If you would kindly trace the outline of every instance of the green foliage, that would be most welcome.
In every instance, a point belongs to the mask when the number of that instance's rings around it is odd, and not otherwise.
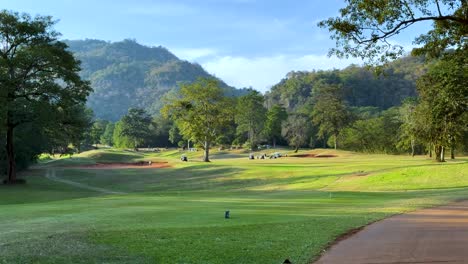
[[[147,139],[147,143],[149,146],[158,147],[165,147],[174,146],[175,144],[170,142],[170,131],[173,126],[174,128],[174,125],[172,121],[164,118],[160,116],[155,116],[152,121],[150,125],[150,134],[148,138]]]
[[[101,142],[101,138],[103,135],[106,129],[109,122],[105,120],[98,120],[93,123],[90,133],[92,144],[97,144]]]
[[[404,151],[410,150],[411,155],[414,156],[415,154],[415,149],[417,145],[416,136],[417,138],[417,132],[418,128],[416,118],[417,118],[416,113],[417,100],[413,98],[408,98],[399,109],[402,124],[400,127],[399,136],[399,140],[397,144],[397,149]]]
[[[37,16],[33,18],[27,14],[21,14],[4,10],[0,14],[0,81],[3,110],[1,115],[4,120],[2,130],[6,131],[6,139],[9,174],[9,181],[15,181],[16,159],[27,156],[26,160],[31,160],[45,148],[36,148],[32,152],[15,153],[14,143],[22,140],[13,132],[34,128],[38,134],[46,136],[60,136],[52,130],[67,129],[60,137],[61,140],[73,141],[82,131],[81,127],[72,127],[74,122],[64,122],[79,119],[72,116],[79,115],[83,112],[75,110],[84,110],[82,106],[91,90],[89,84],[81,79],[78,73],[80,69],[79,63],[67,49],[67,45],[59,40],[59,33],[53,30],[54,22],[50,16]],[[22,151],[21,146],[17,150]]]
[[[103,133],[100,138],[100,143],[105,145],[112,146],[113,146],[113,136],[114,132],[115,124],[111,122],[108,122]]]
[[[385,109],[399,105],[406,97],[417,97],[416,85],[416,81],[425,71],[426,67],[423,63],[423,57],[405,57],[389,64],[386,68],[384,76],[375,76],[373,68],[361,67],[352,65],[342,70],[319,71],[305,72],[291,72],[281,81],[272,87],[270,91],[266,93],[265,98],[267,105],[271,106],[277,104],[284,106],[288,112],[293,111],[301,111],[310,104],[311,99],[315,96],[313,89],[316,83],[323,82],[341,85],[343,98],[350,106],[370,106]]]
[[[260,136],[265,124],[266,115],[266,111],[267,111],[263,105],[264,101],[264,97],[256,90],[250,90],[248,94],[245,95],[238,98],[236,109],[235,120],[237,127],[237,131],[240,135],[241,133],[247,134],[248,139],[250,148],[254,148],[254,147],[260,140]]]
[[[342,90],[341,86],[334,84],[330,84],[322,82],[318,82],[314,87],[315,96],[314,100],[315,102],[312,113],[312,120],[318,127],[318,138],[324,138],[332,135],[334,139],[334,148],[337,149],[337,138],[342,128],[344,128],[348,122],[350,114],[342,98]]]
[[[225,96],[219,82],[215,79],[200,78],[195,82],[191,84],[182,86],[179,93],[178,97],[170,99],[167,104],[163,107],[161,111],[164,117],[172,119],[177,126],[181,134],[185,138],[192,139],[195,143],[203,146],[204,150],[204,161],[209,161],[209,150],[211,146],[221,134],[225,126],[231,122],[233,116],[231,100]]]
[[[115,127],[113,133],[113,146],[116,148],[122,149],[127,148],[136,148],[135,141],[124,135],[123,134],[123,125],[122,121],[119,121],[115,123]]]
[[[455,146],[457,141],[461,138],[466,127],[468,103],[468,54],[466,50],[448,55],[443,59],[432,65],[427,73],[418,82],[418,89],[420,96],[420,103],[416,109],[416,113],[418,121],[418,136],[425,142],[435,145],[436,159],[440,161],[444,161],[443,152],[444,148]]]
[[[273,147],[277,146],[276,145],[277,140],[281,139],[281,134],[282,124],[287,118],[287,113],[285,109],[279,105],[274,105],[267,113],[266,117],[264,134],[267,138],[273,142]]]
[[[467,45],[462,43],[468,32],[468,21],[467,17],[468,5],[466,1],[450,0],[445,1],[431,0],[402,0],[392,1],[380,0],[376,1],[358,0],[349,0],[344,8],[340,9],[340,16],[321,21],[318,25],[329,30],[332,34],[331,38],[336,41],[336,48],[330,50],[330,54],[336,55],[341,58],[356,57],[364,59],[370,64],[382,64],[401,56],[403,52],[403,47],[397,44],[393,44],[388,40],[401,33],[414,24],[426,21],[433,21],[433,29],[422,35],[415,38],[415,43],[423,46],[415,49],[414,53],[419,55],[423,54],[435,57],[440,56],[446,48],[454,48],[463,49]]]
[[[309,141],[311,137],[311,123],[310,119],[307,115],[299,114],[290,114],[282,125],[282,136],[287,139],[290,146],[295,148],[296,153],[300,147],[306,145]]]
[[[180,134],[180,132],[176,124],[173,124],[170,129],[169,132],[169,140],[171,143],[176,144],[181,141],[182,141],[183,138],[182,137]]]
[[[131,108],[126,115],[121,118],[120,122],[120,132],[119,130],[120,135],[128,140],[133,141],[133,146],[136,148],[142,146],[150,135],[150,127],[152,119],[143,109],[135,108]]]
[[[378,117],[373,117],[366,119],[361,119],[357,120],[348,126],[340,133],[339,138],[343,149],[351,150],[369,153],[390,153],[388,154],[398,153],[397,146],[400,140],[399,135],[401,123],[400,113],[398,108],[392,108],[380,113]]]

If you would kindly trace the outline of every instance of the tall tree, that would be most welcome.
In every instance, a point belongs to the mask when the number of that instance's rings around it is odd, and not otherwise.
[[[115,125],[114,123],[110,122],[106,125],[104,132],[100,138],[100,143],[105,145],[112,146],[113,144],[113,139],[112,139],[114,131]]]
[[[123,124],[121,120],[117,122],[116,121],[115,125],[112,138],[113,146],[116,148],[124,149],[125,148],[136,148],[135,143],[135,141],[134,141],[128,137],[123,135]]]
[[[300,147],[306,144],[310,138],[310,133],[311,127],[310,120],[308,116],[303,114],[292,114],[287,117],[286,121],[282,125],[282,136],[287,139],[288,142],[291,147],[294,147],[296,154]]]
[[[332,136],[334,140],[334,148],[337,149],[337,145],[338,136],[342,128],[344,128],[349,119],[349,112],[342,96],[342,90],[340,85],[330,84],[323,82],[318,82],[314,87],[315,96],[312,114],[312,120],[314,124],[318,126],[318,138],[324,138],[328,136]]]
[[[180,134],[187,138],[193,139],[198,143],[202,144],[204,151],[203,161],[209,162],[209,151],[212,144],[221,133],[224,127],[231,121],[233,117],[231,100],[225,96],[223,90],[220,86],[219,82],[215,79],[205,78],[199,78],[196,82],[182,86],[177,97],[173,98],[169,98],[167,104],[163,107],[161,111],[164,117],[173,119],[180,131]]]
[[[246,95],[239,97],[236,109],[235,121],[237,125],[237,129],[238,133],[247,133],[250,147],[254,149],[256,144],[258,143],[260,134],[264,127],[266,115],[266,109],[263,105],[264,101],[264,97],[256,90],[250,90],[250,92]]]
[[[286,120],[288,115],[286,111],[282,106],[278,105],[274,105],[267,113],[266,116],[265,129],[265,133],[266,137],[270,140],[272,140],[273,146],[275,149],[277,140],[281,137],[281,135],[282,123]]]
[[[3,10],[0,14],[0,78],[1,96],[6,108],[4,114],[5,121],[2,125],[6,131],[6,149],[8,160],[8,182],[16,182],[16,168],[14,138],[15,129],[21,125],[33,121],[37,118],[36,110],[45,109],[54,112],[69,108],[84,102],[91,89],[87,82],[82,81],[78,73],[80,70],[79,63],[67,49],[67,45],[57,39],[61,35],[52,29],[54,22],[50,16],[37,16],[33,18],[26,14],[20,14]]]
[[[415,114],[417,104],[417,100],[413,98],[409,98],[404,101],[402,105],[399,109],[402,125],[400,126],[398,148],[406,151],[409,148],[411,151],[411,156],[414,157],[415,153],[415,149],[417,144],[416,142],[417,128],[418,130],[416,119],[416,112]]]
[[[103,135],[109,122],[105,120],[96,120],[93,124],[91,128],[90,135],[92,142],[92,144],[96,144],[96,148],[99,142],[100,144],[101,138]]]
[[[179,142],[184,142],[185,145],[185,141],[183,141],[183,137],[180,134],[179,128],[178,128],[176,124],[173,124],[169,130],[169,141],[173,144],[177,146],[180,145]]]
[[[435,155],[437,161],[444,161],[445,149],[455,146],[456,141],[462,136],[462,132],[466,127],[465,118],[468,107],[468,50],[449,55],[430,67],[428,72],[419,80],[417,85],[420,96],[420,105],[417,110],[419,118],[424,119],[419,122],[423,123],[425,128],[422,132],[424,137],[434,145]]]
[[[137,108],[130,108],[127,114],[120,119],[121,125],[121,135],[128,138],[129,140],[133,141],[135,150],[140,146],[147,140],[150,135],[150,127],[152,119],[143,109]]]
[[[463,39],[468,35],[468,1],[464,0],[376,0],[372,1],[364,0],[347,0],[347,5],[340,10],[340,16],[321,21],[318,25],[323,28],[327,28],[332,33],[331,38],[336,40],[336,48],[330,50],[330,54],[334,54],[341,58],[351,56],[361,58],[372,64],[379,64],[403,55],[403,46],[392,44],[391,38],[405,31],[409,31],[413,25],[426,21],[433,22],[433,27],[430,31],[415,38],[415,43],[423,46],[414,50],[414,54],[421,55],[439,56],[447,48],[451,47],[462,48]]]

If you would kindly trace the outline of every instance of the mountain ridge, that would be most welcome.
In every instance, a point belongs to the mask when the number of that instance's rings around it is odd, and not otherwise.
[[[144,109],[153,115],[159,114],[159,110],[162,106],[162,98],[169,93],[177,90],[181,84],[190,83],[200,77],[217,78],[228,96],[237,96],[245,93],[246,89],[237,89],[228,85],[205,70],[201,65],[180,59],[164,47],[160,46],[151,47],[140,44],[134,40],[126,39],[122,41],[115,42],[93,39],[83,40],[64,40],[68,47],[81,62],[81,76],[85,79],[90,81],[94,91],[88,98],[88,106],[94,111],[96,118],[115,121],[128,112],[128,108],[139,107]]]

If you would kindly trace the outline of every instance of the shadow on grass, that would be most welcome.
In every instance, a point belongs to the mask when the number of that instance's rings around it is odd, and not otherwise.
[[[51,181],[45,178],[45,170],[30,170],[28,171],[24,171],[19,174],[19,177],[27,179],[26,184],[20,185],[6,185],[0,184],[0,205],[17,204],[39,203],[74,199],[99,196],[104,195],[100,193],[73,187],[66,184]]]

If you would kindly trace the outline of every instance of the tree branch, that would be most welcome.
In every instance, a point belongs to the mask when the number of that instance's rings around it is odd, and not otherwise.
[[[374,42],[381,39],[385,39],[393,35],[399,31],[400,30],[404,29],[417,22],[430,20],[441,21],[445,20],[449,20],[464,24],[468,24],[468,20],[466,19],[461,18],[453,16],[432,16],[428,17],[423,17],[407,20],[402,21],[395,26],[392,30],[386,32],[385,31],[383,35],[368,39],[362,40],[358,40],[357,43],[360,44],[364,44],[370,42]],[[377,28],[374,30],[378,30],[382,31],[381,29]]]

